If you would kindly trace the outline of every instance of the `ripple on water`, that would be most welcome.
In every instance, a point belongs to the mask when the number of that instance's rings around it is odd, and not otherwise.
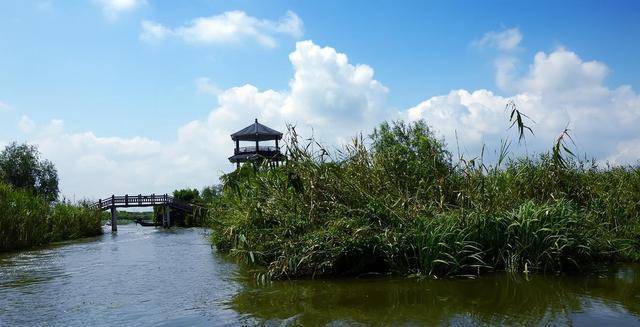
[[[0,256],[0,326],[96,326],[119,325],[134,326],[233,325],[398,325],[475,325],[479,324],[500,325],[640,325],[640,266],[615,269],[598,277],[563,277],[533,276],[527,279],[517,276],[502,274],[491,275],[475,280],[419,280],[396,278],[280,281],[265,285],[255,285],[250,276],[216,254],[209,245],[206,234],[200,229],[178,229],[166,230],[129,225],[120,227],[117,235],[107,234],[89,241],[74,242],[42,249]]]

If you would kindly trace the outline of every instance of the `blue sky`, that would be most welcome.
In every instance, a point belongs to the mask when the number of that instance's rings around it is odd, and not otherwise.
[[[637,161],[639,134],[630,127],[618,128],[623,120],[640,121],[637,92],[640,82],[640,3],[636,1],[539,1],[535,2],[409,1],[200,1],[132,0],[42,1],[5,0],[0,3],[0,143],[16,140],[38,143],[44,154],[54,159],[63,177],[63,193],[93,196],[101,192],[82,183],[92,176],[115,172],[116,167],[135,166],[143,172],[139,180],[123,180],[114,187],[121,191],[143,188],[153,190],[215,182],[220,174],[232,167],[226,163],[225,140],[208,142],[213,151],[198,155],[207,145],[190,143],[188,138],[214,140],[249,123],[254,115],[282,129],[287,120],[306,126],[334,145],[384,119],[427,119],[445,137],[461,129],[468,131],[467,152],[474,153],[482,143],[491,143],[506,136],[485,126],[495,125],[506,99],[517,99],[537,118],[538,130],[554,136],[558,126],[574,122],[580,150],[602,160],[624,163]],[[166,167],[178,171],[174,176],[159,178],[148,172],[150,163],[168,158],[182,158]],[[530,141],[531,149],[543,151],[550,137]],[[501,47],[499,37],[510,30],[515,43]],[[156,148],[193,148],[191,154],[180,150],[170,154]],[[320,49],[331,49],[320,62],[313,61]],[[154,26],[159,33],[150,38],[145,26]],[[297,66],[289,56],[296,53],[301,57]],[[198,18],[214,25],[196,26]],[[90,149],[91,142],[97,142],[100,153]],[[109,147],[132,147],[124,153]],[[333,55],[348,57],[346,65]],[[256,88],[237,92],[244,84]],[[363,81],[353,81],[358,73],[365,76]],[[227,13],[240,13],[236,22]],[[347,121],[344,126],[333,126],[339,120]],[[600,121],[601,130],[590,125]],[[311,44],[298,48],[305,39]],[[492,94],[473,93],[484,89]],[[358,70],[360,64],[372,70]],[[154,148],[146,152],[137,146]]]

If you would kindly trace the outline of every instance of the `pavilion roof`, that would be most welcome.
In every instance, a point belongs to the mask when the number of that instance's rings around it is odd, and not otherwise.
[[[232,134],[231,135],[232,140],[247,141],[281,140],[282,138],[282,133],[264,125],[259,123],[256,118],[254,123],[244,128],[239,131]]]

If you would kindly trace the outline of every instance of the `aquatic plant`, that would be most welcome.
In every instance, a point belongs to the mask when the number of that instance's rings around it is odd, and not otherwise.
[[[576,160],[568,148],[569,130],[564,130],[551,152],[532,157],[509,158],[509,142],[503,143],[497,163],[491,165],[485,164],[482,157],[454,162],[443,141],[435,136],[424,122],[411,123],[394,122],[380,124],[366,141],[361,135],[339,151],[329,151],[314,140],[303,141],[292,127],[287,148],[288,162],[279,168],[246,165],[222,177],[223,189],[210,214],[213,244],[221,251],[264,269],[263,276],[271,278],[335,275],[355,275],[372,272],[428,275],[432,276],[473,275],[492,270],[555,272],[584,269],[594,263],[610,260],[638,258],[640,251],[640,169],[636,166],[598,167],[594,162]],[[528,127],[517,122],[521,113],[511,112],[522,135]]]
[[[73,205],[65,202],[61,202],[51,205],[48,199],[34,194],[27,189],[19,189],[7,184],[0,182],[0,251],[12,250],[59,241],[102,234],[102,229],[100,213],[82,205]]]

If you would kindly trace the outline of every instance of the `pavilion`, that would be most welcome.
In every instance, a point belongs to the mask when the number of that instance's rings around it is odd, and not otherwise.
[[[254,123],[232,134],[231,137],[235,144],[234,155],[229,157],[229,161],[236,164],[239,169],[240,163],[249,162],[261,162],[265,160],[271,163],[277,164],[286,158],[280,151],[279,142],[282,138],[282,133],[259,123],[256,118]],[[269,145],[261,145],[258,143],[266,141],[275,141],[275,146]],[[249,146],[240,147],[240,141],[247,142],[252,142],[253,145]]]

